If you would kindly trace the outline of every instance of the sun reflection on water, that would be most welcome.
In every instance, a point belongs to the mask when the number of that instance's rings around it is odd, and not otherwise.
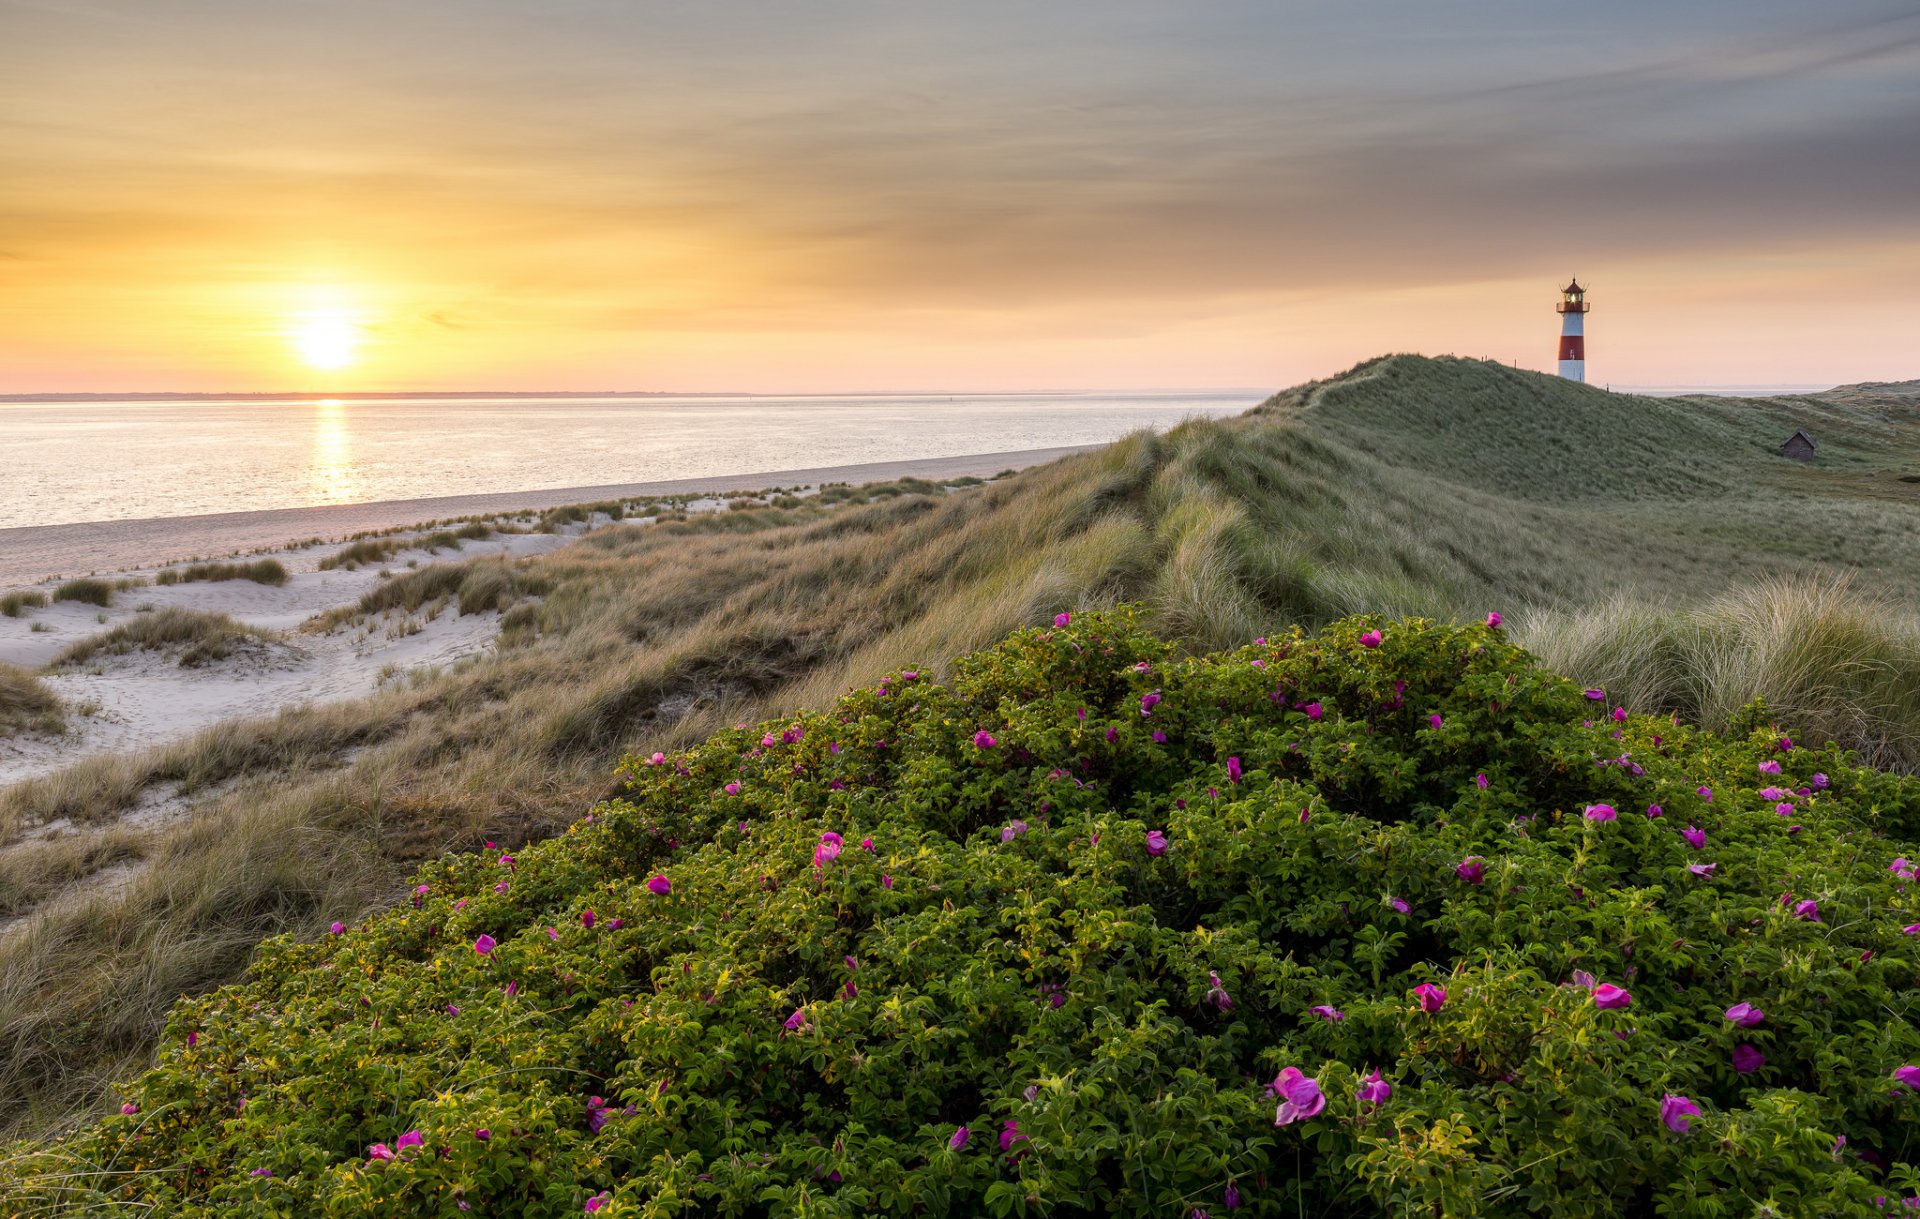
[[[353,499],[355,476],[351,458],[351,438],[345,402],[336,398],[314,402],[312,454],[309,464],[309,502],[322,504],[348,502]]]

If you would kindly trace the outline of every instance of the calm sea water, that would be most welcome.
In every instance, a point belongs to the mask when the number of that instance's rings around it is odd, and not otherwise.
[[[939,396],[433,399],[0,403],[0,527],[128,519],[623,483],[1102,443],[1143,427],[1167,428],[1188,417],[1240,413],[1264,396],[1249,392]]]

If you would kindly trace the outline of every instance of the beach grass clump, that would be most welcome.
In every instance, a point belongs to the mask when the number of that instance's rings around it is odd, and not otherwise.
[[[88,577],[68,580],[58,586],[53,593],[53,602],[69,601],[78,602],[104,608],[111,607],[115,587],[106,580]]]
[[[22,618],[29,609],[45,608],[49,603],[47,594],[36,590],[16,590],[0,596],[0,616],[12,618]]]
[[[0,1187],[17,1205],[368,1216],[457,1210],[551,1218],[605,1212],[1013,1215],[1144,1216],[1212,1209],[1335,1217],[1701,1214],[1728,1197],[1764,1199],[1777,1214],[1882,1214],[1913,1189],[1920,1086],[1919,897],[1920,781],[1882,775],[1764,728],[1721,735],[1634,713],[1541,669],[1497,628],[1365,617],[1185,659],[1125,609],[1066,615],[953,665],[949,682],[899,669],[827,706],[627,760],[625,789],[550,842],[454,855],[423,865],[387,914],[261,945],[247,981],[175,1003],[158,1055],[110,1111],[0,1165]]]
[[[362,538],[351,542],[333,554],[322,558],[317,565],[317,569],[322,571],[340,569],[351,571],[363,566],[386,562],[403,547],[399,540],[390,537]]]
[[[277,633],[240,623],[227,615],[174,607],[167,607],[132,619],[70,645],[53,660],[51,668],[79,666],[100,657],[126,655],[136,651],[178,650],[181,667],[197,667],[227,658],[245,646],[277,639]]]
[[[65,713],[60,699],[32,672],[11,664],[0,663],[0,737],[23,733],[57,734],[65,730]]]
[[[290,577],[284,565],[277,560],[267,558],[253,561],[235,563],[215,562],[191,564],[184,567],[164,569],[154,576],[154,584],[161,586],[170,586],[188,582],[244,580],[275,587],[284,586]]]
[[[1671,711],[1692,722],[1723,729],[1735,723],[1750,703],[1763,700],[1776,717],[1812,739],[1842,741],[1872,766],[1909,771],[1920,768],[1920,617],[1881,593],[1863,590],[1848,578],[1825,581],[1775,577],[1689,608],[1656,607],[1622,595],[1585,610],[1532,615],[1524,624],[1520,637],[1547,665],[1576,679],[1612,688],[1633,706],[1650,711]]]

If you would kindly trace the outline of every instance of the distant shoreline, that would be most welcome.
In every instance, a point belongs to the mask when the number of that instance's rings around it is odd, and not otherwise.
[[[804,486],[830,482],[872,482],[904,477],[951,478],[969,475],[986,477],[1009,468],[1024,468],[1104,446],[1096,444],[814,468],[751,472],[635,483],[583,486],[209,514],[0,528],[0,590],[58,578],[282,546],[311,537],[335,538],[362,531],[396,528],[448,517],[544,509],[601,500],[709,492],[732,493],[776,486]]]

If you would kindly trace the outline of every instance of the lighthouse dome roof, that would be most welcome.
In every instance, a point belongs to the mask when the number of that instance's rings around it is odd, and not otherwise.
[[[1582,294],[1585,290],[1582,286],[1578,284],[1577,277],[1570,280],[1569,285],[1562,291],[1567,294]]]

